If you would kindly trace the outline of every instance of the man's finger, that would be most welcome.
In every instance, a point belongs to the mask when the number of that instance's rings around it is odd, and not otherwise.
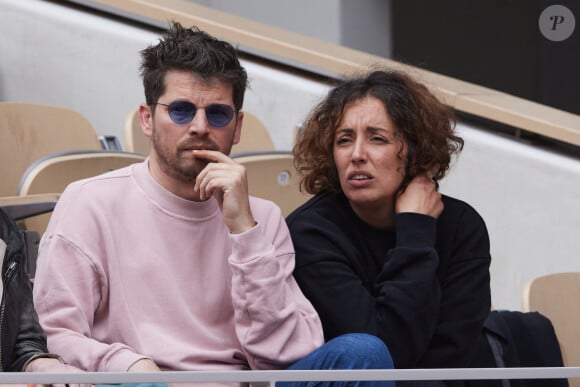
[[[194,157],[215,162],[227,163],[228,162],[232,160],[228,157],[228,156],[223,153],[218,151],[208,150],[192,150],[192,154]]]

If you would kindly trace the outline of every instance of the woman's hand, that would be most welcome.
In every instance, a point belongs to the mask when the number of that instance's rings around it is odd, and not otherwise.
[[[396,199],[395,210],[396,213],[410,212],[428,215],[436,218],[442,213],[444,206],[439,192],[437,182],[425,175],[417,176],[411,180],[404,191],[399,194]]]

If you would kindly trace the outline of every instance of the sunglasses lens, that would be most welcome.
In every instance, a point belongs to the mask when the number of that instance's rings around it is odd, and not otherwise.
[[[223,104],[212,104],[205,108],[206,117],[208,122],[211,126],[220,128],[229,124],[233,118],[234,110],[231,106]],[[183,125],[192,121],[197,111],[197,107],[193,103],[186,101],[174,101],[168,105],[168,110],[170,118],[177,124]]]
[[[175,123],[180,124],[186,124],[191,122],[196,113],[197,108],[193,103],[185,101],[176,101],[171,103],[168,107],[169,116]]]
[[[205,108],[206,115],[209,124],[214,127],[223,127],[229,124],[233,118],[234,112],[233,108],[231,106],[223,104],[212,104]]]

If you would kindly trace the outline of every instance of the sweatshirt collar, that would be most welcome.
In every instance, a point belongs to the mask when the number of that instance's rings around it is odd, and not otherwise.
[[[149,157],[144,162],[133,165],[133,175],[137,183],[143,190],[148,198],[154,202],[160,209],[175,216],[190,218],[204,218],[212,215],[219,210],[217,202],[213,197],[208,200],[201,202],[191,201],[178,196],[167,190],[158,183],[151,174],[148,167]]]

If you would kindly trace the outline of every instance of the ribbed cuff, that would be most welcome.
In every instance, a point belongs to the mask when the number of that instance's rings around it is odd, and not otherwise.
[[[244,263],[250,261],[259,256],[262,256],[267,249],[272,247],[265,242],[265,238],[263,236],[262,225],[258,222],[254,227],[240,234],[230,234],[230,237],[233,243],[233,249],[231,259],[237,263]]]
[[[395,215],[395,225],[397,236],[396,243],[398,247],[434,247],[436,238],[436,218],[427,215],[415,213],[400,213]]]

